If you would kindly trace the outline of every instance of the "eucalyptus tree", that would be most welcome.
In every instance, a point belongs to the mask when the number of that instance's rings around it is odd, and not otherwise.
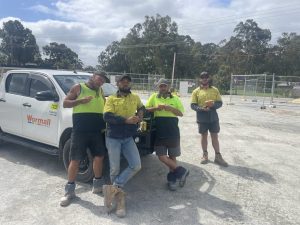
[[[81,60],[78,57],[78,55],[64,44],[60,44],[55,42],[51,42],[51,43],[43,47],[43,51],[45,56],[46,56],[45,60],[45,64],[53,68],[58,69],[82,69],[83,64]]]
[[[3,56],[1,61],[5,60],[7,65],[23,66],[27,63],[33,63],[39,61],[41,57],[40,54],[38,45],[37,45],[35,37],[30,29],[24,27],[20,21],[16,20],[9,20],[8,22],[4,22],[1,30],[0,28],[0,40],[1,38],[0,53],[1,51]]]

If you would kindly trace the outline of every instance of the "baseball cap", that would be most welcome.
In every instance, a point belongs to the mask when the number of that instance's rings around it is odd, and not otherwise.
[[[124,80],[122,79],[127,79],[130,83],[131,81],[132,80],[130,76],[126,74],[122,74],[124,75],[119,75],[116,80],[118,82]]]
[[[200,75],[200,78],[208,78],[209,76],[208,72],[204,72],[206,71],[202,72]]]
[[[105,82],[109,82],[109,78],[107,76],[106,72],[102,71],[97,71],[92,74],[97,75],[103,77],[105,80]]]
[[[167,79],[163,78],[162,78],[157,82],[156,86],[158,87],[163,84],[165,85],[169,85],[169,81]]]

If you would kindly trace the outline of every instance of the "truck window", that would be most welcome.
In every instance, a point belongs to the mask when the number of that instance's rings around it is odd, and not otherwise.
[[[31,81],[29,93],[29,96],[34,98],[35,97],[37,92],[44,91],[52,90],[43,82],[39,80],[33,79]]]
[[[74,84],[87,82],[91,76],[92,75],[54,75],[54,77],[57,82],[60,86],[66,95],[68,93],[71,88]]]
[[[10,74],[7,79],[6,82],[6,90],[7,92],[12,94],[23,95],[24,93],[26,80],[28,75],[26,74]]]

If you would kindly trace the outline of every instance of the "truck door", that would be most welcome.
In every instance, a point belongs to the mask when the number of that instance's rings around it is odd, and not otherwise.
[[[59,106],[58,102],[50,101],[40,101],[35,98],[37,92],[46,91],[50,91],[56,93],[53,85],[48,78],[42,75],[36,75],[30,74],[28,80],[27,95],[23,99],[23,104],[24,106],[22,111],[23,125],[23,133],[24,137],[46,144],[57,146],[58,140],[58,124],[59,116],[58,109],[59,111]]]
[[[0,99],[0,121],[1,129],[5,132],[16,135],[22,136],[22,111],[23,97],[24,99],[26,81],[29,74],[23,73],[12,73],[7,75],[6,79],[4,78],[1,88]]]

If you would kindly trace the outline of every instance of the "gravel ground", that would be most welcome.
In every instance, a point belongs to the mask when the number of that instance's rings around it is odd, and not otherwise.
[[[63,190],[66,179],[66,174],[61,163],[57,158],[15,145],[6,143],[0,146],[0,168],[2,172],[0,179],[0,224],[144,224],[206,224],[210,225],[227,224],[257,224],[261,225],[292,224],[300,224],[300,191],[299,187],[300,181],[299,175],[300,167],[299,137],[300,131],[300,108],[297,106],[260,109],[259,104],[241,102],[234,105],[227,105],[229,98],[224,96],[224,106],[219,110],[221,130],[220,137],[221,152],[230,165],[228,168],[221,168],[213,163],[214,156],[211,144],[209,144],[209,153],[210,163],[203,165],[199,163],[201,155],[200,140],[195,121],[195,113],[189,109],[189,97],[182,97],[186,110],[184,117],[180,120],[182,156],[178,158],[178,163],[190,169],[190,175],[184,188],[180,188],[175,192],[168,191],[165,182],[167,170],[157,159],[154,154],[142,158],[142,170],[126,185],[128,217],[121,219],[112,214],[106,214],[103,204],[103,197],[91,193],[91,184],[78,183],[76,191],[78,197],[73,204],[65,208],[59,207],[59,200],[63,194]]]

